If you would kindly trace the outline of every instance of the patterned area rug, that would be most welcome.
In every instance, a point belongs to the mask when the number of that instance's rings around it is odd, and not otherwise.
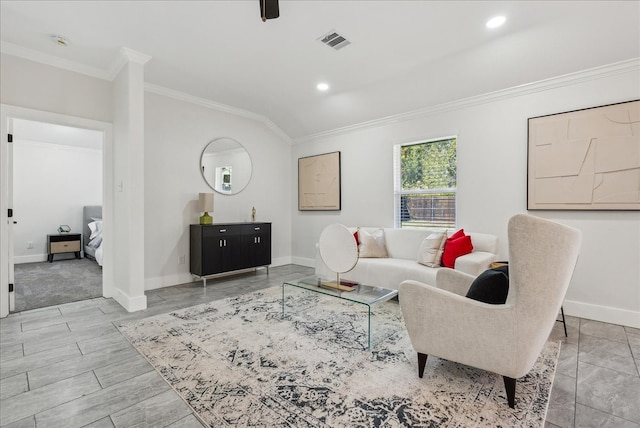
[[[286,318],[282,318],[282,288],[273,288],[119,325],[119,329],[209,426],[336,427],[543,427],[560,346],[560,342],[548,342],[531,372],[517,382],[515,410],[508,407],[501,376],[430,356],[423,379],[417,376],[417,357],[406,334],[398,302],[393,300],[374,307],[371,320],[372,348],[367,350],[367,307],[289,287],[285,301]]]

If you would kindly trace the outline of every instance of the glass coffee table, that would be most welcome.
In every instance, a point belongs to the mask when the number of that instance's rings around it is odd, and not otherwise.
[[[282,318],[285,318],[285,291],[288,286],[306,290],[313,292],[367,306],[368,310],[368,342],[367,349],[371,348],[371,307],[375,305],[389,300],[398,295],[398,290],[394,290],[360,284],[355,286],[349,291],[345,291],[325,286],[322,283],[335,282],[335,278],[333,281],[315,276],[311,276],[297,280],[285,281],[282,286]]]

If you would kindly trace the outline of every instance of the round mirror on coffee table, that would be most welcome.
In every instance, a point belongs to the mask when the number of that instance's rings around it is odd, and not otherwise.
[[[348,228],[340,224],[331,224],[322,231],[318,242],[320,255],[323,261],[329,269],[336,273],[336,285],[340,284],[339,274],[347,272],[354,268],[358,260],[358,251],[357,244],[353,235]]]

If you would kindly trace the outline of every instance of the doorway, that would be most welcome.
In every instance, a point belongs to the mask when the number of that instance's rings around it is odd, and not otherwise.
[[[15,119],[21,119],[102,132],[102,170],[103,180],[102,187],[104,250],[102,274],[102,297],[113,297],[114,287],[114,275],[112,258],[114,242],[113,236],[112,215],[114,195],[113,188],[113,164],[114,160],[112,127],[110,123],[55,113],[2,104],[0,110],[0,226],[0,286],[0,317],[4,317],[15,310],[14,271],[14,256],[13,221],[18,221],[17,217],[12,218],[13,200],[12,192],[13,188],[13,142],[10,143]],[[33,175],[39,176],[41,185],[46,188],[49,178],[32,170]],[[41,218],[47,217],[50,206],[41,205],[39,210]],[[57,189],[48,188],[54,195]]]
[[[103,142],[104,136],[102,131],[16,118],[12,126],[13,175],[12,189],[13,203],[14,312],[55,305],[102,296],[102,268],[95,261],[85,257],[84,249],[89,240],[88,234],[84,232],[85,227],[83,213],[83,206],[102,206],[103,172]]]

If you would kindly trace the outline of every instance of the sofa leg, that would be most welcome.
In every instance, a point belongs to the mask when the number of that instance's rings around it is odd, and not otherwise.
[[[516,379],[505,376],[503,376],[504,383],[507,397],[509,406],[510,408],[514,408],[515,406],[515,395],[516,383]]]
[[[423,354],[418,352],[419,376],[419,378],[422,378],[426,364],[426,363],[428,356],[427,354]]]

